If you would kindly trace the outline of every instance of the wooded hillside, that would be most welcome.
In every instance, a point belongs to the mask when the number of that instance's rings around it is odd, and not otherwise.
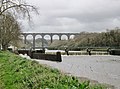
[[[96,33],[85,32],[81,32],[79,36],[73,37],[75,38],[67,41],[67,40],[58,41],[54,41],[50,46],[51,47],[61,48],[66,47],[71,48],[86,47],[110,47],[119,48],[120,46],[120,29],[118,28],[114,28],[116,29],[106,30],[106,32],[97,33],[95,32]]]

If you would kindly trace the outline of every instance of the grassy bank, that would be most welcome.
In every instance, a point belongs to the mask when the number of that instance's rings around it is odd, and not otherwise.
[[[100,86],[102,85],[92,85],[92,87],[89,83],[89,81],[80,83],[77,78],[76,78],[72,76],[68,76],[62,73],[60,73],[57,69],[53,69],[46,67],[48,66],[38,64],[36,61],[32,61],[30,60],[24,59],[14,54],[7,52],[1,52],[0,50],[0,89],[105,89],[107,88]]]

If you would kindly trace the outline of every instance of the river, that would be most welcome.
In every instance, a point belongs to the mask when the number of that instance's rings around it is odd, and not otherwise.
[[[116,89],[120,89],[120,56],[103,55],[102,56],[100,55],[94,55],[90,56],[86,55],[72,56],[68,56],[64,55],[63,57],[62,55],[62,60],[64,61],[60,62],[54,62],[42,60],[37,60],[38,62],[42,64],[46,64],[54,68],[56,68],[66,73],[79,77],[85,77],[90,79],[95,80],[101,83],[104,83],[109,84],[115,86]]]

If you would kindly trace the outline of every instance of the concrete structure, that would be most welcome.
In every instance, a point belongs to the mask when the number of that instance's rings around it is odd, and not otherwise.
[[[26,40],[28,39],[26,39],[28,35],[32,35],[33,39],[33,48],[35,48],[35,39],[36,41],[35,37],[38,35],[40,35],[41,36],[43,40],[42,41],[42,47],[44,47],[43,43],[44,37],[44,36],[49,35],[50,36],[51,44],[53,41],[53,37],[54,35],[58,35],[59,36],[59,40],[61,40],[62,35],[66,35],[69,41],[71,35],[75,35],[74,36],[81,34],[79,33],[22,33],[22,34],[24,37],[24,42],[26,45]]]

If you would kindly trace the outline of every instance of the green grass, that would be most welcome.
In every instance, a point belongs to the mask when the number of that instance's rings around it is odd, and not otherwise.
[[[56,69],[48,68],[48,67],[44,65],[40,65],[38,62],[25,59],[18,56],[9,52],[4,52],[0,51],[0,89],[107,89],[104,87],[101,86],[103,85],[93,85],[91,86],[89,81],[83,82],[80,83],[78,79],[77,78],[72,76],[68,76],[60,72]]]

